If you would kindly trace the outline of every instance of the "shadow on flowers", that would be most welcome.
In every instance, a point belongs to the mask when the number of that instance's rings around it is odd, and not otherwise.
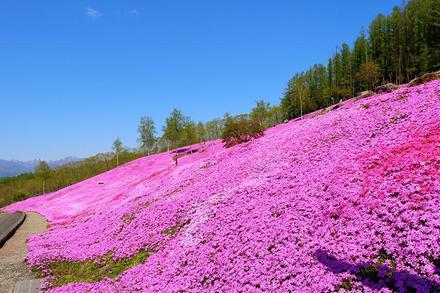
[[[332,272],[336,274],[347,272],[357,277],[345,279],[337,288],[342,288],[348,290],[357,289],[356,285],[361,283],[365,286],[369,287],[374,290],[379,290],[383,288],[388,288],[394,291],[403,292],[440,292],[440,284],[429,279],[412,274],[406,271],[398,271],[386,265],[375,263],[368,263],[352,264],[337,258],[320,249],[315,252],[316,258]]]

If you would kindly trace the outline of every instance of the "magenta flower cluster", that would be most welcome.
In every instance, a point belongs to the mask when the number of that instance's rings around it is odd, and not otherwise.
[[[144,249],[152,249],[156,251],[146,262],[127,270],[114,279],[107,279],[94,283],[73,283],[48,290],[52,292],[199,292],[203,291],[218,292],[317,292],[349,289],[346,284],[366,292],[380,292],[402,291],[412,288],[421,292],[433,290],[440,284],[438,261],[440,257],[440,80],[416,87],[402,86],[396,91],[358,100],[348,100],[332,111],[319,111],[267,130],[264,137],[226,150],[219,141],[208,142],[203,150],[181,158],[177,167],[172,159],[173,153],[164,153],[139,159],[116,169],[53,193],[33,198],[5,207],[7,211],[22,210],[39,212],[51,222],[48,232],[29,238],[28,264],[42,268],[50,276],[49,263],[62,260],[75,261],[94,259],[111,252],[115,258],[129,257]],[[396,275],[393,282],[373,278],[365,273],[375,265],[388,268],[388,273]]]

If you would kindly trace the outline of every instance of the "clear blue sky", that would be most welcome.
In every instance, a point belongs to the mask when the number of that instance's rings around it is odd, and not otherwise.
[[[70,1],[51,0],[31,1],[1,0],[0,8],[0,158],[26,160],[37,158],[49,160],[70,156],[84,157],[110,150],[113,139],[120,137],[124,144],[131,147],[136,145],[137,125],[141,115],[152,115],[160,129],[165,118],[175,106],[195,120],[206,121],[227,112],[234,114],[248,112],[257,99],[264,99],[274,104],[278,103],[288,79],[296,72],[305,70],[314,63],[325,63],[337,45],[346,42],[351,45],[361,28],[367,26],[378,12],[388,14],[394,5],[400,5],[402,1],[380,0],[366,1],[220,0],[130,1],[120,0],[84,1],[80,0]]]

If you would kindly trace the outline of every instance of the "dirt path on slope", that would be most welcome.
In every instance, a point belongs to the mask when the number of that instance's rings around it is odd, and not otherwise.
[[[27,249],[26,240],[30,235],[46,231],[47,227],[47,222],[45,218],[36,213],[26,213],[26,218],[23,224],[19,227],[15,233],[4,245],[0,250],[0,293],[11,293],[17,281],[34,279],[38,277],[33,274],[24,262],[24,259],[28,251]]]

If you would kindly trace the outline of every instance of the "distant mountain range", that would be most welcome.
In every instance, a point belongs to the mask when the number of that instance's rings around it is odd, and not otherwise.
[[[36,165],[38,165],[39,160],[26,161],[8,160],[4,160],[0,159],[0,177],[14,176],[19,174],[33,172]],[[78,161],[82,159],[78,158],[72,157],[67,157],[59,160],[48,161],[49,167],[55,168],[68,163]]]

